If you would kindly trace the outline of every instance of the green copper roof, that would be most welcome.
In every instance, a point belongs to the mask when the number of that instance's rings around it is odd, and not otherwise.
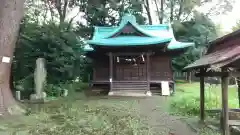
[[[92,45],[85,49],[89,51],[89,48],[96,46],[114,46],[130,46],[149,45],[156,44],[165,43],[169,42],[168,47],[168,49],[178,49],[187,47],[192,46],[195,44],[193,43],[184,43],[176,41],[172,30],[171,25],[162,24],[158,25],[139,25],[136,23],[136,19],[133,15],[127,14],[122,18],[121,22],[119,26],[109,27],[100,27],[96,26],[92,40],[88,40],[87,43]],[[146,36],[123,36],[111,37],[123,29],[128,24],[132,25],[136,30],[144,34]]]
[[[194,46],[194,43],[190,42],[179,42],[174,39],[176,38],[172,39],[170,43],[169,43],[167,47],[169,50],[180,49],[192,46]]]
[[[102,39],[92,40],[87,43],[91,44],[95,44],[105,46],[103,45],[108,46],[127,46],[132,45],[130,46],[137,45],[135,46],[144,45],[149,44],[147,45],[154,44],[168,42],[169,42],[173,39],[171,38],[165,38],[149,37],[132,36],[118,36],[120,37],[116,37],[107,39]]]

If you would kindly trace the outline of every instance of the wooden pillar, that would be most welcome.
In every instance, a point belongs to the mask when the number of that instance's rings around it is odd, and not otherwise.
[[[222,128],[223,126],[223,135],[230,135],[229,126],[229,115],[228,100],[228,88],[229,80],[228,76],[222,76],[221,80],[222,78],[222,111],[223,123]],[[226,72],[226,69],[224,68],[223,67],[222,72]]]
[[[200,118],[201,122],[204,122],[205,113],[204,115],[205,109],[205,104],[204,106],[205,100],[205,89],[204,78],[202,75],[200,78]],[[204,72],[203,69],[200,69],[200,73]]]
[[[112,87],[113,75],[113,55],[111,51],[109,54],[109,77],[110,87],[110,91],[112,91]]]
[[[188,83],[191,83],[192,81],[192,77],[191,79],[192,75],[192,73],[193,72],[189,71],[187,73],[187,79]]]
[[[146,60],[147,66],[146,64],[147,68],[146,66],[147,72],[146,71],[147,74],[147,87],[149,92],[150,88],[150,53],[148,52],[147,51]]]

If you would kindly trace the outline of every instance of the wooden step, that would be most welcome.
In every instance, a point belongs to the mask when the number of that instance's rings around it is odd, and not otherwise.
[[[147,82],[113,82],[112,85],[112,90],[115,91],[126,91],[128,92],[133,91],[137,91],[146,92],[144,91],[148,90],[148,86]]]
[[[133,91],[129,90],[131,91],[112,91],[112,96],[125,96],[140,97],[146,97],[147,95],[146,96],[145,91]]]
[[[141,88],[133,88],[135,87],[130,88],[124,87],[120,88],[112,87],[112,89],[117,90],[135,90],[133,91],[142,90],[147,90],[147,87]]]

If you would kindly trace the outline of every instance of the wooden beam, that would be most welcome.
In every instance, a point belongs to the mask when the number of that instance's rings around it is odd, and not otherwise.
[[[153,52],[147,52],[147,53],[145,52],[117,52],[113,53],[113,56],[127,56],[138,55],[142,55],[143,54],[144,55],[148,53],[149,53],[151,55],[155,53]]]
[[[240,120],[229,120],[229,125],[234,126],[240,126]]]
[[[229,75],[231,77],[240,77],[240,72],[230,72]]]
[[[216,77],[229,76],[229,73],[227,72],[199,72],[194,74],[196,75],[194,76],[199,77]]]
[[[127,56],[138,55],[147,54],[144,52],[117,52],[112,54],[114,55],[112,56]]]
[[[220,72],[216,72],[210,71],[212,72],[201,72],[195,73],[196,78],[197,77],[202,77],[200,76],[207,77],[221,77],[225,76],[234,77],[240,77],[240,72],[226,72],[228,71]]]
[[[229,113],[228,102],[228,91],[229,77],[227,76],[222,76],[222,83],[221,81],[222,85],[222,111],[223,123],[222,128],[223,126],[223,135],[230,135],[229,126],[229,115],[228,111]],[[228,70],[225,68],[223,68],[222,71],[225,72]]]
[[[112,87],[113,77],[113,55],[111,51],[109,54],[109,75],[110,87],[110,91],[112,91]]]
[[[203,123],[204,122],[204,118],[205,114],[204,116],[204,112],[205,104],[204,106],[205,98],[205,93],[204,95],[205,91],[204,78],[202,75],[200,78],[200,119]],[[201,69],[200,72],[203,72],[203,69]]]
[[[148,56],[146,56],[146,60],[147,66],[146,64],[147,68],[146,66],[147,73],[146,71],[147,75],[147,87],[149,92],[150,88],[150,53],[149,51],[146,55]]]

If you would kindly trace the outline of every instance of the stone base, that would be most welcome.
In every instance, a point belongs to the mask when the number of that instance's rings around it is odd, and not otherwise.
[[[110,96],[124,96],[139,97],[145,97],[152,96],[152,93],[150,91],[144,92],[139,92],[125,91],[111,91],[107,94]]]
[[[39,103],[37,102],[41,103],[44,103],[47,95],[45,92],[41,92],[43,93],[41,95],[33,94],[30,95],[30,101],[36,103],[34,102]]]

